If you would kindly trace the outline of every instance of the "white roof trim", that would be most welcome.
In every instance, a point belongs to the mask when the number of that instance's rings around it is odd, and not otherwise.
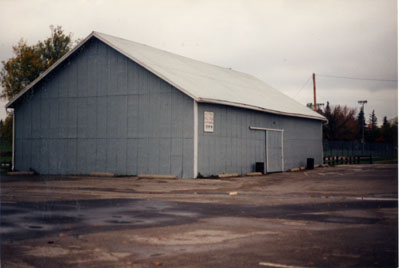
[[[208,103],[221,104],[231,106],[248,109],[266,112],[273,114],[288,116],[304,118],[315,119],[320,120],[327,121],[327,119],[323,119],[319,117],[308,116],[306,115],[293,113],[289,113],[273,110],[266,109],[261,107],[252,106],[244,104],[238,103],[234,103],[222,100],[206,99],[202,99],[202,98],[197,102],[204,103]]]

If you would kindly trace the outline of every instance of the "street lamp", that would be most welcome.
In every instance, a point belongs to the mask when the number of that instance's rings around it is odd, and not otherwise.
[[[364,137],[365,119],[364,106],[367,102],[367,100],[359,100],[358,103],[359,104],[362,106],[361,110],[363,111],[364,119],[363,117],[364,121],[363,123],[362,121],[362,141],[361,139],[362,147],[362,152],[364,155]]]

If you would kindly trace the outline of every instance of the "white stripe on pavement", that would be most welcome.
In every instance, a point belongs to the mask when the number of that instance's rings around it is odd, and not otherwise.
[[[262,266],[274,267],[283,268],[304,268],[306,267],[297,266],[293,266],[289,265],[279,264],[267,262],[260,262],[259,265]]]
[[[373,201],[398,201],[398,199],[397,198],[393,198],[379,197],[355,197],[356,200],[360,200]]]

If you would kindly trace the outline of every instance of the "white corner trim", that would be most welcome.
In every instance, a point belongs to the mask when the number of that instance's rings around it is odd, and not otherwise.
[[[193,177],[196,178],[197,178],[198,172],[198,103],[194,100],[193,99],[194,117],[194,134],[193,138],[194,142],[194,154],[193,173]]]
[[[15,112],[13,112],[12,130],[12,171],[16,170],[15,169],[15,118],[16,120],[15,116]]]
[[[281,150],[282,166],[282,172],[284,172],[284,139],[283,135],[284,133],[282,130],[281,135]]]
[[[265,156],[266,162],[266,168],[265,173],[266,175],[268,171],[269,173],[269,153],[268,149],[269,141],[268,132],[269,134],[268,130],[264,130],[265,132],[265,142],[266,152],[265,150],[266,154]],[[256,129],[254,130],[258,130],[260,129]]]

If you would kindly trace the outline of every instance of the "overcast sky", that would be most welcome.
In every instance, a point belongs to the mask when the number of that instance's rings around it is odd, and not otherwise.
[[[121,37],[202,61],[252,74],[272,86],[305,105],[313,100],[311,75],[314,71],[317,75],[317,102],[346,105],[355,108],[359,108],[357,101],[363,99],[368,100],[365,110],[368,115],[374,108],[380,122],[385,115],[391,118],[397,115],[398,96],[397,82],[388,81],[352,80],[322,77],[317,74],[360,78],[397,80],[397,2],[389,0],[342,0],[299,0],[285,1],[275,0],[253,1],[219,1],[215,0],[171,1],[164,0],[154,1],[131,1],[115,0],[111,1],[69,0],[0,0],[0,60],[6,60],[12,56],[12,48],[22,37],[31,45],[50,36],[49,25],[60,25],[76,39],[86,37],[93,30]],[[5,118],[5,108],[0,108],[0,118]],[[5,101],[0,101],[0,106],[4,107]]]

